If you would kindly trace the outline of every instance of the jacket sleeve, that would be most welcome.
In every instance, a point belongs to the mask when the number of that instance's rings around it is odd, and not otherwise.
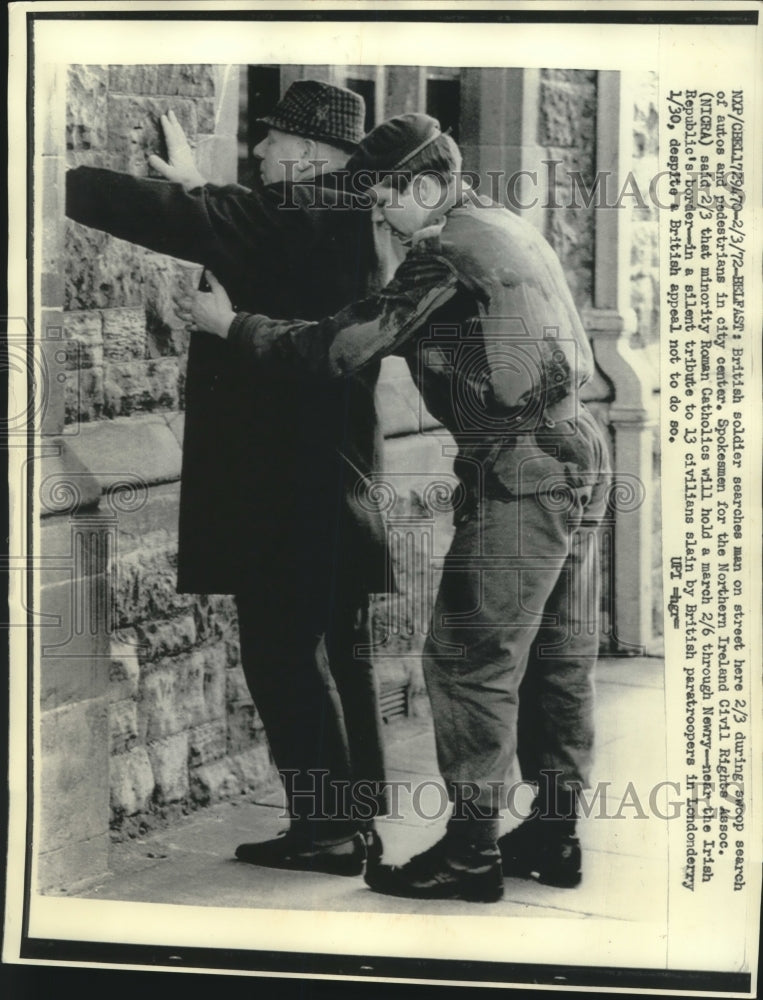
[[[399,268],[393,280],[377,295],[346,307],[334,316],[317,322],[294,320],[274,320],[261,315],[238,313],[231,325],[227,340],[243,359],[258,362],[275,361],[298,365],[302,369],[320,377],[334,378],[353,374],[369,364],[390,354],[401,353],[418,337],[429,316],[443,305],[456,293],[457,273],[444,258],[428,253],[411,253]]]
[[[219,186],[208,184],[188,192],[179,184],[143,178],[101,168],[79,167],[66,173],[66,214],[75,221],[158,252],[214,267],[221,259],[230,260],[257,247],[266,252],[283,239],[285,228],[277,207],[265,194],[236,185]],[[287,214],[298,225],[301,213],[291,212]]]

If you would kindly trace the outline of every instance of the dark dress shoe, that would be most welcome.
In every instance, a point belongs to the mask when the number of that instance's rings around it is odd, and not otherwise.
[[[450,844],[442,840],[427,851],[414,857],[402,866],[378,864],[367,866],[365,880],[371,890],[393,896],[422,899],[457,899],[473,902],[494,902],[503,898],[503,882],[501,870],[500,856],[495,848],[480,851],[476,849],[463,857],[451,856]]]
[[[510,877],[533,878],[540,883],[561,888],[573,888],[580,884],[582,877],[582,856],[578,837],[568,833],[557,820],[541,820],[536,818],[525,822],[499,839],[498,844],[501,853],[503,874]]]
[[[350,840],[334,845],[315,845],[287,831],[280,836],[268,841],[241,844],[236,848],[235,856],[240,861],[271,868],[317,872],[346,876],[358,876],[364,871],[366,856],[365,842],[361,834],[355,834]]]

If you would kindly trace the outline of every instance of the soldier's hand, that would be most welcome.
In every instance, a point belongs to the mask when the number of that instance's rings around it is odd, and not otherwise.
[[[169,163],[154,153],[148,157],[148,163],[167,180],[181,184],[187,191],[202,186],[206,183],[195,164],[192,150],[174,112],[170,111],[168,115],[162,115],[160,119],[164,133]]]
[[[223,287],[211,272],[206,271],[205,276],[212,290],[210,293],[197,291],[190,294],[182,294],[175,299],[176,313],[182,321],[191,323],[195,329],[205,331],[226,339],[231,324],[235,316],[231,301]]]

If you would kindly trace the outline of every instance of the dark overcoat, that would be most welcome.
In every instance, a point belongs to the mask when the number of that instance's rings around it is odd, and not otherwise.
[[[325,386],[302,376],[289,365],[260,372],[243,368],[224,342],[203,332],[191,335],[185,390],[186,409],[179,524],[178,589],[183,592],[238,593],[253,587],[303,580],[319,593],[340,579],[368,592],[388,590],[387,548],[381,516],[362,502],[363,482],[381,469],[381,439],[375,401],[379,364],[369,366],[355,378]],[[236,185],[209,185],[187,192],[181,185],[82,166],[67,173],[67,215],[74,220],[161,253],[204,264],[216,274],[237,308],[276,316],[318,319],[365,293],[372,269],[372,243],[368,218],[337,208],[341,195],[331,174],[311,184],[275,185],[252,190]]]

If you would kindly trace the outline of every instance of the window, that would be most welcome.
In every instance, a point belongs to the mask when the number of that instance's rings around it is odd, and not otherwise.
[[[365,115],[364,129],[367,133],[375,126],[376,122],[375,106],[376,102],[376,83],[373,79],[348,76],[345,84],[347,88],[361,95],[364,99],[366,108]]]
[[[443,130],[450,128],[453,137],[457,142],[459,138],[460,108],[460,81],[458,77],[447,76],[435,71],[428,71],[426,83],[426,113],[438,119]]]
[[[251,181],[254,170],[253,149],[263,137],[265,130],[263,126],[256,124],[257,119],[271,112],[280,99],[281,74],[278,66],[260,65],[247,66],[247,73],[242,75],[242,85],[240,97],[238,143],[238,179],[245,184]]]

